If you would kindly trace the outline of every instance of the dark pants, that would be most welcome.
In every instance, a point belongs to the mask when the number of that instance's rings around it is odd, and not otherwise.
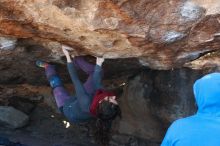
[[[80,84],[82,84],[79,80],[77,75],[75,76],[77,81],[74,82],[74,84],[76,91],[77,97],[85,97],[85,95],[86,95],[90,96],[86,98],[92,98],[95,92],[96,88],[94,85],[93,72],[94,74],[95,65],[89,63],[84,60],[83,57],[75,57],[73,61],[73,65],[80,68],[89,75],[86,81],[83,85]],[[53,89],[53,92],[58,108],[62,108],[66,101],[70,100],[70,101],[75,99],[71,99],[73,98],[63,86],[64,85],[59,85]],[[47,78],[51,83],[51,78],[55,76],[57,77],[55,78],[61,81],[60,77],[57,74],[53,65],[49,65],[46,69],[46,74]]]

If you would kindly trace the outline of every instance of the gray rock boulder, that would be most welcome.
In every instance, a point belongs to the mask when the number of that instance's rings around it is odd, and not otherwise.
[[[12,107],[8,106],[0,106],[0,124],[1,122],[0,126],[2,126],[12,128],[14,129],[19,128],[24,126],[28,123],[29,119],[29,117],[25,114],[23,112],[19,111],[16,109]]]

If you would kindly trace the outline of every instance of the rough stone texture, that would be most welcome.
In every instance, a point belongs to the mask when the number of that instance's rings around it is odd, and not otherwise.
[[[14,39],[13,39],[5,37],[0,37],[0,49],[3,50],[11,50],[15,48],[16,42],[18,40]]]
[[[184,66],[189,67],[196,70],[203,68],[201,69],[207,69],[211,70],[220,71],[220,68],[218,64],[220,61],[220,57],[219,59],[220,52],[218,51],[214,52],[212,52],[208,53],[201,57],[191,62],[185,64]]]
[[[26,0],[0,0],[0,34],[6,36],[10,36],[18,38],[31,39],[46,44],[51,47],[51,42],[54,42],[59,49],[61,43],[74,47],[79,54],[88,54],[98,56],[104,56],[108,58],[116,58],[139,57],[141,63],[155,69],[168,69],[181,66],[188,62],[197,58],[202,54],[211,51],[215,51],[219,49],[220,17],[220,2],[217,0],[160,0],[153,1],[147,0],[93,0],[88,1],[84,0],[79,0],[75,1],[69,0],[34,0],[30,1]],[[52,46],[53,54],[59,58],[60,50]]]
[[[120,135],[118,134],[116,134],[112,136],[112,139],[109,144],[111,146],[158,146],[161,144],[156,142],[149,140],[149,141],[142,139],[132,136],[124,135],[120,134]]]
[[[129,79],[124,89],[124,93],[120,101],[120,106],[122,109],[122,118],[116,125],[116,129],[118,129],[119,133],[124,134],[134,135],[138,137],[142,138],[151,142],[158,143],[162,140],[164,135],[167,128],[171,123],[177,119],[185,117],[194,114],[196,111],[196,105],[193,94],[192,86],[195,80],[202,76],[204,74],[208,72],[204,71],[196,71],[185,68],[182,69],[166,71],[158,71],[146,70],[134,77]]]
[[[0,113],[1,117],[0,118],[0,122],[4,124],[4,125],[9,127],[12,128],[20,128],[24,126],[28,123],[29,117],[25,114],[20,111],[19,111],[12,107],[2,106],[0,106]]]
[[[121,133],[133,135],[154,141],[160,139],[161,139],[161,131],[163,131],[161,127],[160,122],[152,113],[150,109],[150,100],[149,96],[152,91],[152,83],[150,78],[145,76],[145,78],[143,74],[141,75],[136,77],[128,82],[126,86],[127,86],[122,97],[120,106],[122,109],[123,117],[120,121],[119,131]]]

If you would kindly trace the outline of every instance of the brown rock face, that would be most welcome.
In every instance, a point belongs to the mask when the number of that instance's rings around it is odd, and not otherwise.
[[[108,58],[117,58],[138,57],[142,64],[155,69],[168,69],[181,66],[187,62],[197,59],[199,56],[211,51],[217,51],[219,47],[220,25],[220,2],[217,0],[167,0],[158,0],[154,1],[146,0],[92,0],[88,1],[84,0],[75,0],[77,1],[67,0],[1,0],[0,3],[0,34],[20,38],[36,40],[48,43],[52,41],[68,45],[74,47],[79,54],[86,54],[98,56],[104,56]],[[50,49],[54,49],[52,46]]]

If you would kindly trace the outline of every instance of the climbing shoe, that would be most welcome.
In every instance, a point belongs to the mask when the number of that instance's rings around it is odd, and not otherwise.
[[[36,66],[40,67],[45,68],[49,65],[48,63],[40,60],[37,60],[36,62]]]

